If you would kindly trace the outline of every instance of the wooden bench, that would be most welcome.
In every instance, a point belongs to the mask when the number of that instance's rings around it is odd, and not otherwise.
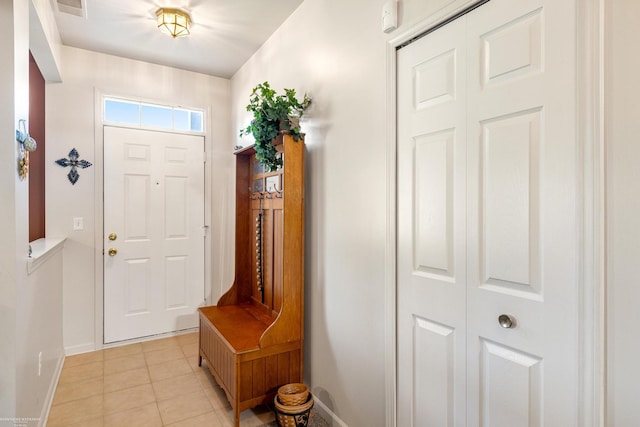
[[[233,409],[235,427],[239,426],[239,412],[263,404],[270,404],[281,385],[303,381],[304,257],[304,141],[294,141],[290,135],[280,135],[273,143],[284,158],[284,166],[276,172],[264,172],[257,161],[252,147],[236,152],[236,231],[235,280],[231,287],[218,301],[217,306],[200,307],[199,364],[205,359],[212,374],[225,393]]]

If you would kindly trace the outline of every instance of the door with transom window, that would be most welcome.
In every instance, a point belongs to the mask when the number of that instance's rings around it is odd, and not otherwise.
[[[204,239],[206,230],[204,216],[204,136],[104,126],[104,342],[108,343],[197,327],[196,309],[204,300]]]

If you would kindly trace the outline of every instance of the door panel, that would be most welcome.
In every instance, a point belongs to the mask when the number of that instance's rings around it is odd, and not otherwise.
[[[105,343],[197,327],[196,307],[203,301],[204,285],[204,191],[203,138],[199,136],[183,135],[134,129],[115,128],[106,126],[104,130],[105,164],[104,226],[105,234],[104,297],[105,307]],[[113,257],[108,254],[110,247],[118,251]],[[108,240],[111,232],[118,236],[115,240]]]
[[[398,62],[399,84],[399,127],[398,176],[400,187],[398,194],[398,280],[399,402],[407,402],[398,409],[398,426],[465,426],[465,414],[459,410],[465,403],[466,347],[465,207],[466,118],[465,113],[466,55],[464,21],[456,21],[426,37],[430,41],[418,47],[414,44],[402,49]]]
[[[468,15],[467,39],[469,64],[467,126],[468,133],[467,170],[468,249],[467,253],[468,373],[468,421],[471,426],[517,425],[522,426],[556,425],[577,426],[578,391],[577,262],[577,240],[576,197],[578,187],[576,163],[578,154],[575,131],[575,5],[551,0],[493,0]],[[499,325],[498,316],[508,314],[515,320],[515,326],[507,330]],[[494,388],[494,396],[485,396]]]
[[[542,362],[539,358],[488,340],[481,340],[480,369],[480,427],[511,427],[518,426],[541,427],[542,423],[543,406],[542,401],[543,392],[542,387],[543,381]]]
[[[398,51],[398,426],[576,426],[578,402],[578,283],[576,195],[578,187],[577,150],[575,130],[575,3],[546,0],[493,0]],[[514,321],[511,328],[503,328],[497,319],[504,314]]]

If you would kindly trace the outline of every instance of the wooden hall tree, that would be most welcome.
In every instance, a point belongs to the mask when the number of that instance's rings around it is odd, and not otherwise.
[[[253,146],[236,152],[236,220],[235,279],[230,289],[218,300],[217,305],[200,308],[199,364],[204,358],[217,382],[225,392],[234,412],[234,425],[239,427],[239,414],[243,410],[272,402],[278,388],[284,384],[303,381],[304,285],[304,140],[295,141],[291,135],[281,134],[273,143],[282,157],[284,166],[273,172],[267,172],[256,158]]]

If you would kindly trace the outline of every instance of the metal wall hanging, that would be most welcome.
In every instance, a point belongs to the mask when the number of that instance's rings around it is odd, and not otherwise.
[[[28,175],[29,161],[29,151],[36,151],[37,145],[35,139],[30,136],[26,130],[26,120],[20,119],[18,122],[18,130],[16,130],[16,139],[19,144],[18,167],[18,173],[21,180],[26,179]]]
[[[67,176],[69,181],[73,186],[77,182],[79,178],[79,174],[77,170],[78,167],[84,169],[88,167],[92,166],[92,164],[85,160],[79,160],[79,153],[74,147],[69,153],[69,159],[64,158],[56,160],[55,163],[62,167],[69,167],[71,168]]]

